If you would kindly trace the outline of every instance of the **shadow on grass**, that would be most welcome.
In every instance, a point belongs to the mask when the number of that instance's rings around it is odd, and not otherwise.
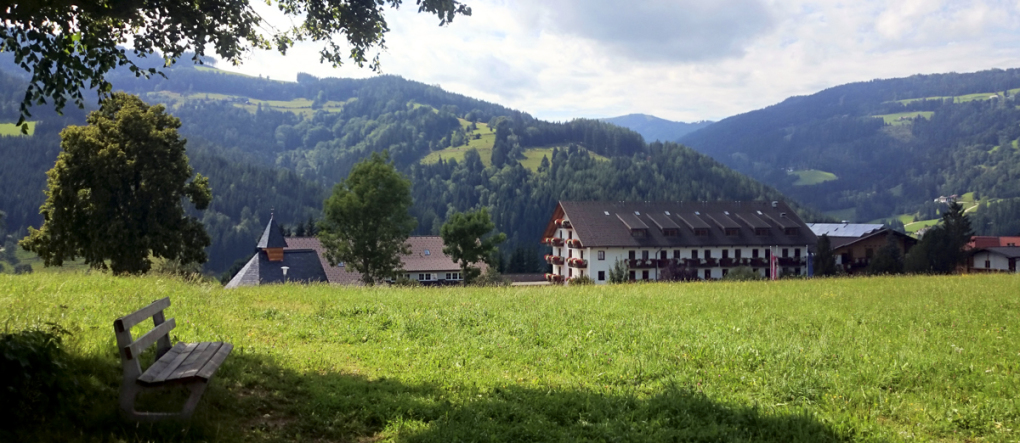
[[[331,373],[299,373],[276,364],[272,359],[236,351],[218,371],[190,423],[135,424],[121,420],[117,408],[120,377],[119,363],[112,348],[105,358],[75,359],[69,363],[77,380],[76,391],[54,411],[0,430],[0,441],[374,441],[382,439],[411,442],[490,441],[717,441],[816,442],[852,440],[809,416],[777,415],[753,408],[720,404],[702,394],[676,386],[647,398],[625,395],[605,395],[591,391],[551,390],[515,386],[489,389],[412,384],[387,379],[371,380],[358,375]]]

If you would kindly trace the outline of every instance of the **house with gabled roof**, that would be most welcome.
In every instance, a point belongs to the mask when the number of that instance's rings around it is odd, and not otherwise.
[[[904,257],[918,241],[909,235],[889,228],[882,224],[826,223],[810,223],[809,227],[817,236],[828,235],[835,260],[836,265],[841,267],[848,274],[857,274],[864,271],[877,251],[890,242],[894,243],[900,251],[900,256]]]
[[[544,233],[542,243],[551,247],[553,252],[545,257],[553,268],[546,278],[552,282],[565,282],[575,278],[588,276],[597,284],[606,283],[611,269],[620,261],[626,265],[628,279],[636,281],[664,279],[677,269],[705,280],[723,278],[732,268],[745,266],[765,277],[771,277],[778,274],[803,275],[807,273],[808,251],[816,242],[815,235],[785,202],[580,202],[560,201],[556,207]]]
[[[317,237],[284,237],[277,223],[272,217],[257,245],[257,252],[241,270],[227,283],[226,288],[288,282],[327,282],[332,284],[361,285],[361,274],[351,269],[344,262],[331,267],[325,256],[325,249]],[[406,243],[411,253],[401,256],[403,275],[424,285],[447,285],[464,283],[459,265],[441,251],[444,245],[440,236],[411,236]],[[483,262],[473,265],[485,271],[486,266]]]
[[[246,264],[224,287],[229,289],[244,286],[253,286],[265,284],[291,282],[328,282],[327,276],[316,251],[305,248],[289,248],[274,217],[272,215],[256,247],[256,252]]]

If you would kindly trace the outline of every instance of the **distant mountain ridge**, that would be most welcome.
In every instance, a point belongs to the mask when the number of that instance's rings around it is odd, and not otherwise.
[[[784,194],[839,218],[858,221],[936,219],[941,205],[933,200],[941,196],[973,194],[990,203],[1001,199],[1020,198],[1020,86],[1020,69],[996,69],[972,73],[924,75],[854,83],[830,88],[811,95],[791,97],[775,105],[730,117],[681,138],[681,143],[780,190]]]
[[[712,121],[700,121],[691,123],[671,121],[650,115],[638,113],[615,117],[600,119],[607,122],[630,129],[640,134],[649,142],[656,141],[669,141],[674,142],[680,140],[683,136],[712,124]]]

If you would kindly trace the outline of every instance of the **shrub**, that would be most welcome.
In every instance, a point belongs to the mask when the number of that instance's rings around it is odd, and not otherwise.
[[[568,284],[572,286],[575,285],[593,285],[596,283],[589,276],[585,275],[583,276],[576,277],[568,280]]]
[[[475,280],[471,283],[476,286],[509,286],[511,282],[510,280],[502,276],[497,270],[490,266],[486,270],[482,275],[474,279]]]
[[[759,280],[763,278],[760,274],[749,267],[741,266],[729,270],[726,276],[723,277],[723,280],[732,281],[744,281]]]
[[[0,335],[0,391],[3,395],[3,400],[0,404],[0,422],[11,419],[13,423],[46,417],[58,408],[71,382],[67,370],[67,355],[62,346],[62,336],[67,334],[66,330],[55,324],[50,324],[48,329],[31,329]]]
[[[14,273],[17,274],[31,274],[33,271],[31,265],[27,264],[19,264],[15,266],[14,267]]]

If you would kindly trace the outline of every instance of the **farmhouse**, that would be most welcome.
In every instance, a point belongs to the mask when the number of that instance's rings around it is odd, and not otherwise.
[[[344,263],[333,266],[329,265],[321,242],[316,237],[283,237],[275,220],[271,218],[257,246],[256,255],[227,283],[226,288],[288,282],[327,282],[332,284],[361,285],[361,274],[352,270]],[[402,257],[402,269],[406,278],[417,281],[424,285],[445,285],[462,283],[461,271],[458,264],[442,252],[444,244],[439,236],[414,236],[407,239],[410,253]],[[475,264],[484,271],[485,263]]]
[[[888,228],[881,224],[821,223],[807,224],[816,236],[828,235],[837,265],[842,267],[849,275],[863,272],[879,249],[886,245],[890,240],[896,243],[902,258],[918,241],[908,235]]]
[[[228,289],[244,286],[252,286],[264,284],[290,282],[327,282],[327,276],[316,251],[309,248],[300,249],[296,248],[289,248],[274,217],[271,217],[256,247],[256,253],[247,263],[224,287]]]
[[[1017,263],[1020,259],[1020,237],[1015,236],[1009,237],[979,236],[973,236],[967,246],[971,253],[968,265],[968,270],[974,272],[1017,272]]]
[[[544,233],[542,243],[550,246],[553,252],[545,257],[553,271],[546,278],[552,282],[564,282],[574,278],[587,276],[600,285],[607,282],[611,271],[618,261],[625,265],[627,278],[634,281],[669,279],[681,275],[703,279],[720,279],[735,267],[745,266],[766,277],[774,275],[770,265],[773,255],[776,273],[791,275],[807,274],[808,251],[816,243],[816,237],[785,202],[576,202],[562,201],[557,205]]]

